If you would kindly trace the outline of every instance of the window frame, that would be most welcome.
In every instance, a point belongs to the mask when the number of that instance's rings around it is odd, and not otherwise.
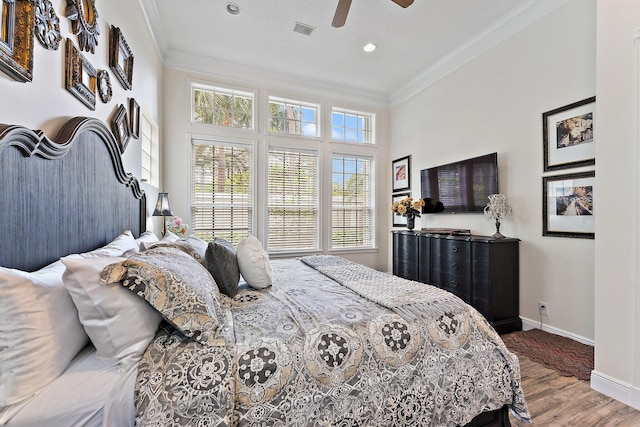
[[[370,154],[339,151],[333,151],[330,153],[329,180],[330,187],[329,190],[329,209],[328,213],[329,217],[329,224],[328,249],[330,253],[343,252],[364,252],[377,250],[376,241],[376,234],[377,230],[376,221],[376,160],[375,156]],[[344,158],[352,158],[369,161],[369,181],[370,189],[369,193],[370,203],[367,209],[370,214],[369,220],[370,228],[370,237],[369,235],[370,244],[366,246],[334,246],[333,236],[334,228],[334,223],[333,216],[334,212],[333,195],[333,177],[334,173],[333,166],[333,162],[336,157]]]
[[[159,188],[160,184],[160,152],[159,127],[153,118],[147,114],[145,110],[141,108],[140,121],[140,133],[139,135],[141,151],[141,180],[155,187]],[[143,163],[145,159],[145,155],[146,151],[144,147],[147,134],[144,133],[145,123],[148,123],[151,129],[151,135],[149,139],[150,145],[149,159],[150,163],[148,171],[149,173],[149,179],[145,178],[144,173],[147,169]]]
[[[190,154],[189,208],[192,224],[192,230],[195,235],[196,227],[194,212],[196,206],[193,193],[195,168],[194,159],[194,141],[199,141],[200,145],[220,146],[229,147],[245,148],[250,150],[250,175],[248,187],[251,193],[249,199],[250,203],[248,206],[251,212],[248,224],[249,229],[246,235],[256,235],[258,216],[262,214],[258,201],[258,187],[256,186],[257,174],[259,170],[258,161],[258,150],[257,141],[253,140],[239,140],[221,137],[216,135],[208,135],[190,134],[189,138]],[[200,208],[206,204],[199,204]],[[237,241],[233,246],[237,246]]]
[[[287,144],[267,142],[265,153],[265,170],[264,174],[265,178],[264,193],[264,219],[265,223],[264,232],[264,240],[265,248],[270,255],[279,256],[306,253],[322,253],[322,235],[321,231],[323,214],[322,209],[322,195],[321,191],[322,185],[322,151],[317,148],[313,148],[302,147],[298,144]],[[315,205],[315,248],[291,248],[280,250],[269,250],[269,216],[270,202],[269,184],[271,151],[281,151],[293,153],[300,153],[313,154],[316,160]]]
[[[316,140],[320,141],[322,138],[322,102],[317,102],[303,101],[290,97],[273,94],[267,94],[265,98],[265,135],[273,137],[283,137],[296,138],[310,140]],[[316,121],[315,119],[316,135],[309,135],[285,132],[275,132],[271,130],[271,123],[270,104],[273,102],[281,102],[298,106],[301,108],[306,107],[312,107],[316,109]],[[300,120],[301,125],[300,127],[302,130],[302,120]]]
[[[331,108],[329,128],[332,142],[341,143],[357,146],[372,147],[377,146],[376,123],[376,113],[372,112],[367,112],[344,108],[333,105]],[[355,115],[358,122],[358,117],[368,118],[371,122],[370,137],[371,142],[348,141],[346,138],[342,139],[335,138],[333,130],[334,128],[333,117],[334,113],[338,113],[344,116],[349,115]],[[345,123],[342,127],[346,136],[346,129],[354,129],[352,128],[347,128]],[[358,131],[357,126],[354,130]],[[362,129],[363,133],[366,130]],[[346,117],[344,122],[346,123]]]
[[[215,128],[229,130],[233,132],[247,132],[256,133],[258,128],[258,116],[259,112],[257,108],[259,102],[257,90],[253,89],[244,88],[232,85],[219,84],[210,82],[206,82],[189,79],[188,103],[189,109],[188,121],[192,127]],[[199,89],[229,94],[234,96],[238,95],[250,97],[252,101],[251,116],[251,127],[243,127],[227,126],[215,123],[209,123],[199,122],[194,120],[195,108],[195,90]]]

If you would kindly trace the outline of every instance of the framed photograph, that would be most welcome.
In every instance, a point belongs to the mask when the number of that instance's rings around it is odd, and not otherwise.
[[[136,102],[134,98],[130,98],[129,103],[130,128],[131,132],[131,136],[135,138],[139,138],[140,130],[140,105]]]
[[[594,239],[595,201],[595,171],[543,177],[543,236],[568,237]]]
[[[548,171],[594,165],[595,161],[595,141],[594,132],[595,110],[595,97],[591,97],[563,107],[543,113],[544,165],[544,172]]]
[[[393,192],[406,190],[410,190],[411,164],[411,155],[405,157],[397,159],[392,162],[392,190]]]
[[[125,151],[131,136],[130,126],[127,111],[124,105],[121,104],[116,111],[111,123],[112,127],[112,131],[119,145],[121,153]]]
[[[97,85],[97,71],[74,45],[71,39],[66,38],[65,63],[66,68],[65,77],[65,83],[66,89],[91,110],[95,110]]]
[[[31,82],[33,77],[33,54],[35,17],[32,0],[0,0],[0,70],[16,81],[23,82]]]
[[[125,90],[132,90],[133,64],[134,58],[129,46],[119,28],[112,25],[110,33],[109,65],[118,80]]]
[[[394,212],[393,214],[392,225],[394,227],[402,227],[407,225],[407,218]],[[404,193],[400,193],[392,195],[392,203],[401,201],[403,199],[410,196],[412,194],[408,192]]]

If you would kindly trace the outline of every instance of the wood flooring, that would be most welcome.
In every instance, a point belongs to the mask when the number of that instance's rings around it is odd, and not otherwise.
[[[519,355],[521,369],[522,385],[532,419],[533,424],[527,424],[517,420],[510,413],[510,420],[513,427],[560,427],[564,426],[579,427],[640,427],[640,412],[628,406],[591,389],[588,381],[581,381],[574,377],[565,377],[524,356]]]

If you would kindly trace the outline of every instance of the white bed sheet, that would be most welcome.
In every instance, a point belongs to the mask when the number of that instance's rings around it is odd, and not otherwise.
[[[96,351],[92,345],[87,345],[73,360],[62,375],[48,385],[25,405],[20,405],[19,411],[7,422],[6,427],[32,427],[109,426],[125,427],[134,425],[135,417],[134,389],[137,370],[137,365],[127,372],[118,372],[117,367],[109,367],[96,358]]]

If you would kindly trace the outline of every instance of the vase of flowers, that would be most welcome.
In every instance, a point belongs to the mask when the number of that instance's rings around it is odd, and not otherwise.
[[[189,226],[183,222],[181,218],[176,216],[166,224],[167,230],[175,234],[180,237],[184,237],[188,232]]]
[[[421,210],[424,205],[424,200],[422,199],[413,200],[411,196],[395,202],[391,205],[391,210],[395,213],[407,218],[407,228],[411,231],[415,226],[415,217],[420,217],[421,213]]]

